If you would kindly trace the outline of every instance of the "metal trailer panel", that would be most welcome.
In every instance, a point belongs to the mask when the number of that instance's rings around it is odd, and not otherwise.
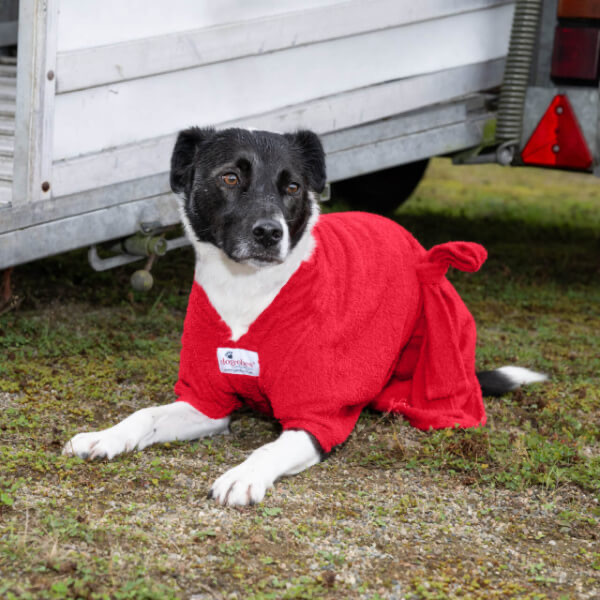
[[[444,102],[478,91],[498,86],[501,82],[504,62],[502,58],[491,61],[384,83],[309,101],[270,112],[218,123],[220,127],[244,126],[281,131],[289,131],[300,128],[309,128],[321,134],[387,118],[393,115]],[[72,159],[54,163],[52,177],[55,194],[61,196],[111,183],[146,177],[167,170],[175,138],[173,134]]]
[[[21,228],[51,220],[56,220],[80,213],[114,205],[124,201],[131,197],[139,198],[169,191],[168,179],[164,173],[158,176],[153,168],[148,175],[115,185],[105,186],[100,185],[96,188],[87,192],[70,194],[61,198],[59,203],[52,200],[34,203],[13,210],[11,221],[0,222],[0,231],[8,231],[17,227]],[[402,86],[394,85],[389,89],[385,86],[379,86],[377,90],[384,93],[381,102],[389,104],[397,96],[410,97],[402,94],[403,86],[409,86],[411,90],[424,84],[428,87],[420,89],[419,97],[427,99],[431,92],[437,98],[437,89],[440,85],[449,94],[449,98],[460,96],[469,91],[490,87],[498,80],[502,71],[502,61],[496,61],[494,64],[468,68],[468,73],[462,69],[445,72],[440,80],[440,75],[417,81],[408,80],[401,82]],[[168,165],[169,156],[173,146],[174,137],[170,136],[162,141],[159,148],[154,144],[148,146],[141,144],[136,147],[138,155],[136,159],[146,163],[151,162],[152,156],[159,150],[164,153],[161,164]],[[382,139],[386,138],[385,128],[391,128],[394,121],[383,120],[355,130],[372,144],[376,141],[369,132],[376,132]],[[285,112],[273,115],[267,115],[255,125],[268,129],[289,129],[294,127],[281,126],[283,118],[289,126],[290,112]],[[369,97],[367,94],[362,102],[342,96],[339,100],[339,105],[350,104],[360,110],[367,110]],[[335,107],[328,103],[322,106],[324,118],[335,118]],[[80,159],[78,172],[85,174],[86,164],[92,157]],[[403,113],[417,108],[418,104],[403,104],[400,107]],[[117,152],[113,160],[123,162],[128,156]],[[378,168],[371,165],[359,169],[355,175]],[[434,119],[429,127],[436,127],[438,122]],[[313,106],[311,112],[318,113],[318,107]],[[409,155],[405,161],[414,160]],[[135,163],[131,163],[131,169],[135,169]],[[347,173],[343,176],[348,176],[353,173]]]
[[[368,118],[368,126],[354,130],[373,143],[373,137],[367,132],[374,131],[385,140],[385,131],[394,121],[376,118],[381,114],[387,114],[390,105],[395,105],[401,114],[408,113],[413,118],[420,106],[434,104],[436,100],[446,102],[479,90],[493,87],[500,81],[503,68],[503,59],[487,64],[470,66],[430,75],[380,85],[373,89],[360,90],[331,99],[317,101],[306,106],[299,106],[292,112],[286,110],[259,118],[252,123],[259,128],[277,130],[291,130],[299,126],[304,113],[310,112],[316,131],[348,131],[349,125],[340,117],[349,116],[348,124],[360,113]],[[13,209],[11,213],[11,220],[0,221],[0,232],[59,219],[123,202],[131,196],[139,198],[144,194],[149,196],[169,191],[168,181],[165,172],[174,143],[174,135],[159,140],[136,145],[136,157],[130,151],[116,150],[111,155],[114,163],[124,165],[130,173],[136,173],[137,177],[109,186],[103,185],[113,167],[110,161],[106,166],[106,175],[100,174],[97,187],[84,193],[75,192],[61,196],[60,201],[48,200]],[[85,157],[77,160],[77,169],[70,175],[73,180],[80,174],[84,178],[88,177],[87,169],[97,168],[97,157]],[[60,163],[55,166],[54,187],[62,186],[60,176],[68,171],[60,171]],[[139,164],[152,166],[148,171],[135,171]],[[362,168],[354,174],[361,174],[375,169]],[[376,113],[380,105],[386,112]],[[65,187],[69,186],[70,179],[65,179]],[[431,127],[437,126],[437,121],[432,121]],[[226,125],[244,125],[234,122]],[[409,155],[405,162],[413,161]],[[75,180],[75,190],[79,183]]]
[[[488,61],[505,56],[512,6],[503,5],[483,11],[473,11],[357,35],[284,49],[255,56],[248,56],[177,71],[60,94],[55,99],[53,157],[55,161],[101,151],[167,135],[191,124],[208,125],[243,119],[352,90],[376,85],[381,83]],[[226,45],[236,46],[234,40],[222,40]],[[368,56],[376,56],[378,60],[364,60]],[[479,35],[464,35],[476,30]]]
[[[101,43],[93,43],[94,38],[84,37],[77,46],[72,42],[65,43],[65,36],[59,33],[57,68],[61,75],[57,82],[57,92],[60,93],[210,64],[247,56],[261,55],[266,53],[405,25],[465,12],[496,7],[510,2],[506,0],[450,0],[409,3],[392,0],[370,0],[367,7],[364,0],[342,0],[315,3],[312,7],[305,2],[291,14],[289,2],[269,3],[272,13],[261,12],[255,2],[242,7],[252,6],[250,16],[234,12],[237,22],[207,22],[200,7],[207,2],[199,2],[190,6],[186,0],[185,5],[199,13],[185,20],[183,30],[174,30],[161,25],[149,35],[134,39],[126,37],[114,38],[114,30],[109,31]],[[69,15],[63,0],[59,30],[71,33],[85,31],[77,15]],[[134,34],[138,35],[147,28],[138,23]],[[77,0],[70,7],[88,5]],[[120,3],[128,12],[130,3]],[[80,23],[79,27],[68,26],[74,22]],[[96,36],[103,28],[95,27]],[[152,16],[143,11],[145,18]]]
[[[332,6],[348,6],[349,0],[255,0],[251,2],[236,0],[170,0],[167,7],[164,2],[151,0],[61,0],[59,23],[59,52],[131,41],[200,28],[218,27],[235,22],[249,22],[286,13],[298,14],[304,11]]]
[[[16,61],[6,57],[0,57],[0,177],[0,210],[9,206],[12,198],[13,161],[14,157],[14,120],[16,105]]]
[[[11,207],[7,216],[6,209],[0,214],[3,220],[10,219],[10,213],[14,207],[22,206],[40,200],[52,198],[51,189],[41,184],[49,181],[52,162],[51,146],[54,114],[55,76],[49,77],[50,73],[54,74],[56,49],[56,23],[58,0],[21,0],[19,8],[19,21],[15,128],[14,165]]]
[[[409,161],[455,151],[481,143],[484,125],[493,115],[485,110],[480,96],[453,103],[397,116],[375,126],[368,124],[322,136],[327,155],[327,166],[331,181],[347,177],[366,168],[379,169]],[[0,268],[23,263],[53,254],[132,234],[139,229],[140,223],[157,222],[164,226],[180,222],[176,197],[168,191],[168,175],[162,174],[147,182],[136,181],[72,196],[66,200],[74,203],[87,202],[96,209],[80,214],[10,231],[0,235]],[[114,205],[102,208],[99,199],[105,194],[114,199]],[[148,198],[150,189],[164,189],[165,193]]]
[[[306,103],[400,79],[454,65],[484,63],[505,54],[513,3],[505,0],[432,0],[426,3],[391,3],[385,0],[303,0],[302,4],[258,2],[256,10],[241,9],[235,22],[206,29],[215,22],[215,2],[177,0],[171,12],[180,12],[182,16],[164,18],[161,2],[145,0],[139,16],[132,24],[130,14],[120,16],[124,3],[95,0],[22,0],[21,8],[17,103],[13,206],[48,200],[57,201],[62,196],[165,170],[165,153],[158,153],[150,162],[137,158],[140,144],[152,151],[153,141],[194,123],[251,122],[274,110],[295,112],[299,126],[313,127],[310,117],[299,118]],[[131,79],[102,85],[90,80],[86,89],[60,93],[62,79],[83,70],[60,72],[59,66],[69,67],[68,56],[83,51],[113,66],[113,73],[122,70],[114,56],[128,57],[133,44],[139,54],[157,44],[166,56],[174,56],[167,73],[149,74],[147,62],[128,74]],[[177,52],[166,52],[165,39],[173,43],[175,34],[190,42],[188,35],[212,35],[212,43],[229,50],[217,57],[202,54],[203,48],[194,45],[195,66],[181,70]],[[280,34],[274,43],[281,50],[267,52],[255,43],[266,33],[259,28],[276,18]],[[232,75],[247,76],[250,70],[255,76],[248,79],[244,98],[230,81]],[[338,126],[336,119],[320,133],[367,122],[360,110],[356,119]],[[340,23],[334,41],[324,38],[329,23]],[[86,182],[79,163],[61,159],[75,159],[89,156]],[[376,119],[395,114],[399,109],[392,104],[385,114],[372,117]],[[256,83],[256,73],[270,73],[261,86]],[[377,49],[381,61],[364,60]],[[228,0],[232,8],[246,6],[238,0]],[[324,76],[315,78],[315,65],[323,69]],[[211,82],[217,88],[210,94],[205,93]],[[281,85],[283,76],[290,78],[287,86]],[[289,77],[290,70],[297,74],[298,80]],[[80,33],[92,27],[89,37]],[[251,46],[242,44],[244,34]],[[384,29],[384,16],[390,20]],[[338,116],[343,121],[345,109]]]
[[[252,126],[283,131],[308,126],[324,136],[325,145],[355,136],[355,143],[331,152],[328,161],[332,180],[346,177],[478,144],[481,140],[480,121],[467,111],[456,121],[456,106],[435,106],[500,84],[513,9],[513,0],[431,0],[417,4],[392,0],[303,0],[299,2],[174,0],[165,18],[164,5],[156,0],[21,0],[14,173],[11,200],[0,205],[0,268],[136,232],[148,211],[157,213],[164,226],[178,220],[168,185],[169,158],[177,129],[194,124]],[[134,5],[140,10],[134,23],[131,18]],[[425,117],[433,119],[431,128],[422,124]]]

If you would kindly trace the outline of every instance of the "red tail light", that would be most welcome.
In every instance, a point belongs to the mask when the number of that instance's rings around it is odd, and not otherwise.
[[[551,74],[552,78],[571,79],[594,83],[598,80],[600,49],[600,29],[585,27],[574,28],[558,26],[555,32],[554,45],[552,59]]]
[[[592,166],[592,157],[578,123],[576,116],[566,95],[556,95],[522,151],[521,156],[524,163],[532,165],[547,166],[586,170]]]

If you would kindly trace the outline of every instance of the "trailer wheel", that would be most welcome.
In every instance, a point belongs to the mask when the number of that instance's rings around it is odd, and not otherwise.
[[[331,195],[333,200],[342,199],[348,203],[353,209],[383,214],[388,214],[392,212],[409,198],[423,177],[430,159],[425,159],[418,161],[336,182],[331,184]]]

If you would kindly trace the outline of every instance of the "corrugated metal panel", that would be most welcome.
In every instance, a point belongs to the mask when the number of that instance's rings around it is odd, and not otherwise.
[[[218,63],[57,95],[55,101],[53,159],[60,160],[167,135],[192,124],[206,125],[251,118],[257,115],[321,98],[381,83],[488,61],[505,56],[512,15],[512,6],[504,5],[483,11],[479,10],[323,42],[288,48],[258,56],[249,56]]]
[[[236,8],[228,13],[225,4],[232,4],[231,0],[219,0],[221,10],[208,17],[205,2],[185,3],[183,29],[174,31],[166,24],[151,30],[155,34],[141,37],[141,32],[148,30],[152,16],[153,5],[144,0],[146,24],[141,24],[137,18],[134,30],[129,19],[125,18],[126,30],[115,38],[118,15],[112,15],[104,5],[100,14],[110,14],[110,29],[102,33],[104,26],[94,23],[94,36],[79,40],[79,47],[71,47],[76,39],[67,40],[60,36],[57,58],[57,93],[61,93],[201,66],[248,56],[255,56],[290,48],[373,32],[477,10],[508,4],[512,0],[429,0],[425,2],[402,2],[398,0],[351,0],[318,2],[268,3],[269,12],[259,2],[245,3],[235,2]],[[63,1],[60,14],[61,28],[68,35],[80,36],[86,29],[73,13],[73,4],[66,8]],[[121,10],[131,11],[130,2],[119,4]],[[87,5],[78,0],[77,7]]]
[[[14,127],[16,84],[16,59],[5,57],[0,57],[0,209],[8,207],[11,201],[12,193],[14,138]]]
[[[0,206],[9,204],[13,179],[12,205],[0,214],[0,268],[82,245],[133,233],[149,208],[164,211],[159,220],[165,225],[178,219],[172,195],[168,191],[168,163],[176,130],[195,124],[260,126],[276,130],[310,127],[325,135],[349,128],[366,128],[353,136],[364,137],[379,120],[386,120],[369,144],[346,147],[353,137],[349,136],[330,158],[330,173],[337,178],[479,143],[481,121],[456,122],[443,113],[428,114],[426,121],[440,117],[435,130],[413,131],[416,116],[405,112],[451,101],[499,84],[513,9],[513,0],[428,0],[424,3],[393,0],[299,0],[278,3],[271,0],[171,0],[167,13],[159,0],[20,0],[19,81],[15,138],[14,65],[0,65]]]
[[[168,174],[153,176],[147,187],[141,179],[63,198],[53,204],[55,210],[61,202],[72,203],[76,212],[83,204],[88,211],[69,217],[56,218],[58,213],[42,208],[42,202],[33,203],[32,210],[37,218],[37,225],[28,227],[25,215],[19,226],[0,235],[0,268],[25,262],[44,256],[131,234],[138,230],[140,222],[155,221],[165,226],[179,221],[176,198],[169,191]],[[484,123],[492,116],[472,99],[464,99],[449,106],[440,106],[416,113],[408,113],[386,121],[387,127],[382,126],[384,139],[375,144],[362,144],[361,140],[373,141],[382,137],[379,132],[373,132],[370,125],[363,125],[362,129],[342,131],[323,137],[324,146],[328,150],[327,165],[332,179],[343,177],[412,160],[481,144]],[[148,189],[163,190],[163,194],[149,197]],[[109,207],[105,206],[107,199],[113,204]],[[0,219],[0,233],[3,226]]]
[[[284,13],[298,13],[302,11],[334,5],[346,6],[352,0],[253,0],[249,2],[245,0],[171,0],[167,2],[151,0],[61,0],[58,27],[59,40],[57,50],[61,52],[154,37],[176,32],[186,31],[197,28],[219,27],[232,22],[246,22],[250,24],[255,20]],[[437,2],[463,2],[466,0],[437,0]],[[366,3],[372,0],[362,0]]]
[[[389,82],[311,101],[271,112],[221,123],[221,126],[245,126],[278,131],[289,131],[304,127],[310,128],[321,134],[352,127],[362,123],[374,122],[388,117],[450,100],[464,95],[494,87],[500,84],[503,70],[504,59],[497,60]],[[168,170],[170,157],[176,134],[167,136],[55,163],[53,167],[52,179],[54,192],[59,196],[67,195],[105,185],[150,176]],[[202,122],[199,115],[196,123]]]

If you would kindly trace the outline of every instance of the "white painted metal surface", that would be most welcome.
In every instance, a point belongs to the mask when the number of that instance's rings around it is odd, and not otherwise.
[[[145,207],[171,206],[167,175],[170,154],[177,131],[190,125],[251,126],[282,131],[308,126],[323,135],[327,146],[357,136],[363,141],[329,149],[330,175],[337,179],[477,144],[481,134],[480,118],[464,112],[466,103],[459,98],[500,85],[513,11],[513,0],[254,0],[169,0],[168,9],[158,0],[21,0],[16,118],[12,117],[14,89],[0,71],[0,268],[67,249],[133,233]],[[167,208],[158,215],[164,224],[176,221],[176,213]],[[420,129],[411,129],[403,116],[410,115]],[[24,240],[34,235],[39,237],[24,250]],[[14,168],[9,162],[14,131]],[[459,120],[448,119],[448,105]]]
[[[187,14],[180,31],[158,25],[149,36],[139,36],[149,26],[141,27],[139,22],[132,33],[127,15],[123,16],[128,27],[124,35],[115,38],[115,30],[105,32],[103,42],[94,44],[94,37],[85,37],[78,42],[65,36],[81,36],[86,30],[78,21],[78,13],[61,10],[60,19],[63,35],[59,34],[58,69],[60,76],[57,89],[60,93],[183,69],[315,43],[440,18],[458,13],[497,7],[503,4],[497,0],[447,0],[412,2],[397,0],[363,0],[340,0],[324,2],[275,2],[242,4],[246,12],[229,11],[236,16],[236,21],[212,23],[205,18],[206,2],[191,4],[186,0],[184,4],[196,14]],[[89,10],[89,2],[76,0],[69,3],[71,9],[87,7],[85,18],[89,19],[94,13]],[[227,14],[226,9],[232,2],[218,4],[222,19]],[[271,13],[264,12],[265,3],[272,9]],[[117,3],[128,11],[130,4]],[[97,26],[94,30],[97,36],[103,29]]]
[[[310,101],[263,114],[222,122],[219,126],[251,126],[262,129],[280,131],[291,131],[305,126],[321,134],[348,128],[365,123],[374,122],[391,116],[453,99],[477,91],[492,88],[501,80],[503,69],[503,60],[494,61],[450,69],[437,73],[384,83]],[[175,139],[175,133],[132,145],[113,148],[101,153],[94,153],[70,160],[59,161],[54,164],[53,183],[55,193],[60,196],[99,186],[150,176],[167,168]]]
[[[168,4],[158,0],[67,0],[61,0],[59,22],[59,43],[58,50],[62,52],[77,49],[94,47],[152,37],[199,28],[217,27],[232,22],[250,22],[257,19],[284,13],[295,13],[318,7],[349,4],[347,0],[254,0],[250,2],[237,0],[169,0]]]
[[[305,102],[380,83],[492,60],[506,54],[512,7],[503,5],[489,10],[469,12],[315,44],[310,44],[261,55],[238,58],[228,61],[58,95],[56,99],[53,156],[57,160],[103,150],[169,134],[190,124],[217,124],[261,114]],[[465,35],[478,31],[482,35]]]
[[[25,225],[32,217],[32,213],[23,211],[16,215],[23,228],[14,227],[3,232],[3,225],[0,218],[0,268],[114,238],[123,237],[138,231],[140,222],[158,221],[166,226],[180,222],[176,198],[169,190],[167,173],[146,180],[142,179],[63,198],[71,212],[79,210],[79,214],[54,219],[58,213],[48,208],[33,207],[34,223],[28,229]],[[482,107],[480,97],[473,100],[467,98],[448,105],[442,105],[421,111],[407,113],[379,124],[375,128],[370,124],[325,135],[323,140],[327,155],[327,168],[333,180],[350,176],[375,167],[382,168],[446,152],[452,152],[480,144],[484,123],[493,116]],[[161,190],[160,195],[152,195],[150,190]],[[88,207],[84,213],[80,209],[82,202]]]
[[[54,71],[56,48],[56,20],[58,8],[58,0],[21,0],[19,7],[19,35],[17,72],[14,161],[12,200],[12,206],[22,205],[53,197],[51,187],[43,192],[42,183],[50,181],[50,174],[53,157],[51,149],[52,131],[54,119],[54,100],[55,78],[47,75]]]

